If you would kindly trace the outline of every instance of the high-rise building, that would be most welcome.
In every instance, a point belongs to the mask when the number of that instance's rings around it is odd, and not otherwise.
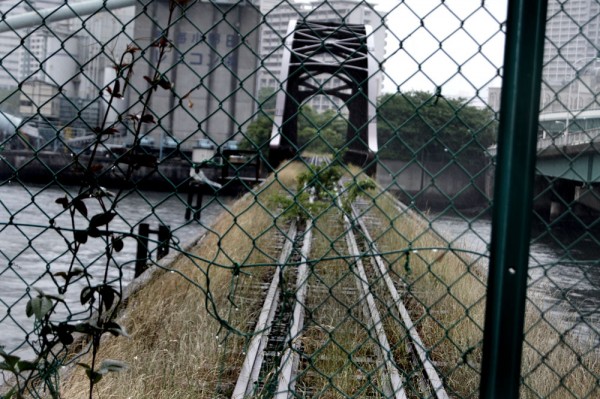
[[[14,31],[0,32],[0,88],[4,89],[8,89],[16,87],[19,81],[20,38]],[[0,1],[0,13],[3,15],[10,15],[25,12],[22,3],[18,0],[8,0],[4,1]]]
[[[599,84],[597,77],[600,68],[600,3],[596,0],[550,0],[548,6],[544,60],[542,102],[542,112],[554,112],[562,110],[574,111],[596,106],[594,88]]]
[[[305,20],[319,22],[334,22],[352,24],[362,24],[371,26],[374,37],[375,47],[370,50],[376,61],[383,62],[385,54],[385,48],[386,30],[382,24],[383,18],[369,2],[354,0],[316,0],[307,2],[267,0],[262,0],[261,7],[265,21],[261,26],[260,56],[263,61],[259,74],[258,90],[267,89],[277,90],[280,86],[281,62],[283,56],[284,42],[290,20]],[[316,95],[309,103],[316,110],[321,112],[327,109],[337,108],[341,104],[341,100]],[[377,95],[378,97],[382,89],[383,75],[378,67],[378,72],[369,78],[376,79]],[[319,83],[329,87],[339,84],[335,79],[323,78]]]

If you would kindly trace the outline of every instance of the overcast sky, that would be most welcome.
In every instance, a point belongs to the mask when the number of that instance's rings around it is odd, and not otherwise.
[[[487,98],[487,86],[500,86],[498,74],[503,62],[504,33],[500,25],[506,20],[507,0],[487,0],[482,7],[482,0],[377,0],[378,9],[387,11],[387,25],[389,29],[387,43],[387,51],[388,59],[385,64],[385,70],[389,77],[385,79],[384,88],[386,92],[421,90],[433,92],[441,85],[442,94],[450,96],[472,97],[478,89],[483,98]]]

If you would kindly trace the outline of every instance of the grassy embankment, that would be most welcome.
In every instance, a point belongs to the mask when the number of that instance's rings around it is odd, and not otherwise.
[[[388,264],[412,295],[410,311],[418,321],[418,328],[426,346],[431,349],[431,356],[438,364],[451,396],[462,397],[478,397],[486,290],[485,261],[473,254],[461,252],[459,247],[450,248],[445,239],[429,230],[425,230],[421,221],[401,211],[386,197],[380,197],[379,206],[371,209],[371,216],[393,220],[388,225],[384,225],[376,235],[379,248],[382,252],[390,252],[386,257]],[[524,379],[521,389],[521,398],[569,398],[600,397],[600,390],[597,377],[600,373],[600,362],[597,351],[590,343],[577,339],[569,334],[561,334],[568,329],[542,312],[535,304],[541,302],[534,297],[529,297],[527,307],[522,372]],[[407,269],[406,255],[392,254],[399,249],[412,247]]]
[[[234,334],[227,334],[207,311],[214,303],[220,317],[247,334],[261,304],[252,283],[262,279],[273,268],[259,266],[274,263],[278,255],[272,243],[283,223],[274,223],[271,197],[295,186],[296,177],[303,168],[298,164],[285,168],[259,195],[245,197],[234,205],[229,213],[223,215],[194,251],[198,258],[182,257],[172,267],[194,283],[187,282],[177,273],[160,273],[130,300],[122,319],[131,337],[105,340],[99,358],[122,359],[130,368],[123,373],[106,376],[97,386],[95,396],[100,398],[214,398],[229,392],[237,369],[243,360],[244,338]],[[379,196],[369,215],[380,219],[379,230],[373,234],[394,278],[411,292],[410,309],[431,356],[437,363],[451,395],[457,397],[476,397],[478,392],[485,291],[485,281],[479,259],[453,248],[417,217],[399,210],[387,196]],[[361,303],[356,296],[352,262],[348,259],[339,209],[331,208],[316,219],[311,256],[306,328],[303,337],[304,353],[313,360],[305,364],[296,386],[299,392],[306,386],[324,398],[351,396],[359,397],[378,388],[379,373],[366,359],[375,355],[376,348],[370,331],[364,322]],[[599,366],[593,353],[582,352],[581,361],[539,315],[529,310],[523,370],[526,377],[522,396],[567,397],[565,388],[554,390],[563,375],[563,384],[582,398],[596,387]],[[409,365],[403,362],[405,333],[393,312],[382,303],[385,296],[381,293],[380,310],[387,309],[384,322],[394,331],[392,346],[400,367],[410,376]],[[86,398],[87,382],[79,370],[63,380],[63,398]],[[245,265],[238,277],[233,277],[232,269],[221,266]],[[418,396],[418,387],[414,387],[411,396]],[[208,290],[211,294],[208,301],[203,291]],[[411,249],[407,263],[407,247]]]

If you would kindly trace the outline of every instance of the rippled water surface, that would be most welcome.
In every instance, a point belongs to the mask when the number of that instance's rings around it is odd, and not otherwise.
[[[543,225],[534,225],[532,231],[533,239],[530,248],[528,290],[528,299],[541,309],[552,323],[556,323],[556,328],[562,331],[568,331],[594,343],[600,344],[600,242],[595,233],[581,227],[566,224],[554,226],[551,231],[546,230]],[[474,219],[443,215],[431,214],[432,226],[454,244],[482,253],[489,254],[488,248],[491,232],[491,219],[487,216]]]
[[[68,249],[68,244],[63,236],[71,240],[71,218],[61,205],[56,203],[56,199],[65,195],[60,188],[25,187],[13,184],[0,187],[0,345],[5,346],[5,350],[13,350],[21,346],[21,355],[30,353],[23,344],[27,333],[32,329],[32,320],[26,317],[25,312],[29,286],[38,288],[47,293],[56,294],[55,273],[66,270],[73,258]],[[149,223],[151,229],[156,229],[160,223],[169,225],[173,232],[173,245],[184,243],[200,236],[231,200],[226,198],[205,197],[200,222],[185,221],[184,217],[186,197],[182,194],[145,192],[127,194],[117,206],[118,214],[109,225],[111,229],[125,234],[137,233],[138,223]],[[106,260],[103,241],[97,238],[89,238],[87,243],[83,245],[75,260],[75,266],[87,267],[88,272],[96,278],[91,283],[100,283],[105,270]],[[137,241],[133,238],[124,238],[124,249],[115,255],[115,260],[108,269],[109,278],[116,281],[121,274],[125,285],[133,279]],[[78,307],[80,286],[75,286],[66,297],[72,314]],[[88,208],[88,217],[100,213],[101,209],[95,200],[84,200]],[[76,219],[76,227],[82,229],[87,227],[88,222],[78,215]],[[68,312],[63,308],[63,317]],[[53,224],[56,228],[49,228]]]

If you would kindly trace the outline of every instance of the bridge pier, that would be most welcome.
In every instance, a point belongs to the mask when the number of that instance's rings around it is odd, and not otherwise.
[[[600,185],[594,184],[590,185],[586,185],[581,182],[567,179],[553,178],[547,176],[537,175],[534,192],[534,207],[538,215],[545,220],[549,221],[553,221],[565,216],[573,217],[572,216],[588,218],[600,212]]]
[[[596,186],[575,186],[574,200],[578,203],[583,205],[595,211],[600,212],[600,187]]]

